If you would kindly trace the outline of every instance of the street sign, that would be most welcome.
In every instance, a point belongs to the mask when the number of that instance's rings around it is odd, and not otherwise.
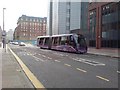
[[[2,33],[2,36],[6,36],[6,32],[4,30]]]

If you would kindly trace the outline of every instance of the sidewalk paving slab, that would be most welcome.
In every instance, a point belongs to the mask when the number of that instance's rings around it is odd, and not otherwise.
[[[34,86],[32,84],[23,71],[16,60],[15,59],[14,57],[8,49],[6,53],[4,49],[2,49],[2,86],[3,90],[5,88],[29,88],[31,90],[31,89],[34,90]]]
[[[104,48],[98,49],[89,47],[88,50],[88,52],[86,53],[90,54],[99,55],[111,57],[116,58],[120,58],[120,57],[119,53],[120,49],[115,48],[111,49],[113,48]]]

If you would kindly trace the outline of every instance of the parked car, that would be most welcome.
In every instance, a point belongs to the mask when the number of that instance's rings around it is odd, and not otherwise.
[[[20,46],[25,46],[25,43],[24,42],[20,42],[19,45]]]
[[[18,45],[20,43],[16,42],[13,42],[14,45]]]

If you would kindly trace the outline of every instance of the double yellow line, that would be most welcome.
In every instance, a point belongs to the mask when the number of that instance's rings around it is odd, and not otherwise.
[[[29,69],[22,61],[9,47],[8,48],[13,55],[16,59],[19,64],[29,79],[36,89],[39,90],[41,88],[44,90],[45,90],[45,88],[42,84],[35,76]]]

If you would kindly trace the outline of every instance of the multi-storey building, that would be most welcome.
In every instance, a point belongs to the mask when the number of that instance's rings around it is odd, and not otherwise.
[[[51,0],[53,1],[52,4],[52,8],[49,8],[49,13],[53,13],[51,14],[48,15],[48,28],[47,32],[48,36],[50,33],[49,29],[50,30],[49,26],[50,28],[49,24],[50,25],[49,23],[52,23],[52,34],[64,34],[71,33],[72,30],[78,30],[80,32],[81,27],[82,29],[86,29],[87,31],[86,26],[87,24],[87,18],[86,14],[87,16],[87,11],[86,12],[83,10],[87,10],[87,4],[88,5],[87,3],[89,2],[82,3],[84,2],[75,2],[71,1],[67,2],[62,2],[58,0]],[[53,16],[51,17],[50,15],[51,15]],[[82,20],[84,21],[81,22],[81,21]],[[83,13],[85,14],[80,14]],[[83,25],[84,24],[86,24],[86,25]],[[82,24],[81,26],[81,24],[82,22]],[[85,16],[82,16],[83,15]]]
[[[89,36],[89,46],[92,46],[98,48],[98,49],[102,47],[118,48],[119,47],[120,49],[120,2],[91,2],[93,3],[89,3],[89,5],[88,10],[89,8],[88,20]]]
[[[36,37],[40,35],[42,35],[40,36],[46,35],[46,27],[47,19],[45,16],[44,18],[40,17],[34,17],[23,15],[20,17],[19,18],[17,23],[17,27],[15,28],[14,35],[14,40],[36,40]]]
[[[14,32],[11,28],[7,33],[6,39],[9,41],[13,41],[13,34]]]

